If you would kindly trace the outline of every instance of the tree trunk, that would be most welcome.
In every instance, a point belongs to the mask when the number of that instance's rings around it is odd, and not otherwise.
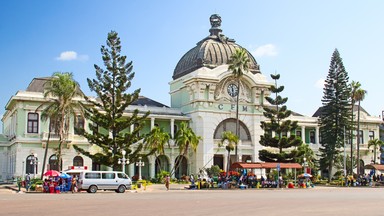
[[[360,173],[360,132],[359,134],[360,126],[360,101],[359,99],[358,106],[358,111],[357,128],[357,174],[359,177]]]
[[[49,127],[49,132],[47,142],[45,149],[43,161],[41,176],[41,180],[43,179],[43,175],[45,172],[44,173],[45,167],[47,156],[48,150],[50,138],[51,130],[50,125]]]
[[[357,128],[357,175],[359,176],[361,174],[360,171],[360,143],[361,145],[360,140],[360,102],[359,100],[358,107],[358,111]]]
[[[228,151],[228,155],[227,158],[228,156],[227,161],[227,171],[226,176],[228,177],[229,176],[230,164],[230,151]]]
[[[350,131],[350,137],[351,153],[350,151],[351,164],[350,175],[353,175],[353,130],[352,128]],[[352,113],[351,122],[352,127],[353,129],[353,122],[354,118],[353,113],[354,101],[352,104],[352,110],[351,115]]]
[[[241,139],[240,140],[239,127],[239,103],[240,87],[240,80],[238,77],[237,87],[238,85],[238,91],[236,103],[236,136],[237,136],[240,141]],[[235,146],[235,162],[237,162],[238,158],[238,141]]]

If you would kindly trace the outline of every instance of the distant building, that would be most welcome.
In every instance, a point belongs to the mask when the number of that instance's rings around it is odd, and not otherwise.
[[[167,106],[145,97],[141,97],[125,111],[125,115],[129,116],[135,108],[143,112],[151,111],[142,133],[148,133],[155,126],[163,127],[173,138],[181,122],[187,121],[196,134],[203,138],[198,147],[196,154],[192,152],[185,156],[181,156],[172,139],[170,148],[165,149],[166,154],[158,157],[152,156],[143,159],[145,165],[142,169],[143,178],[154,178],[159,171],[158,162],[162,163],[167,171],[173,167],[177,158],[182,157],[181,164],[174,177],[198,173],[201,168],[217,165],[225,170],[227,163],[226,150],[218,146],[223,131],[230,130],[234,132],[236,123],[236,95],[240,92],[239,98],[240,140],[238,154],[239,160],[245,162],[258,161],[258,151],[264,148],[259,144],[260,136],[264,133],[260,126],[263,116],[263,106],[268,105],[264,98],[270,94],[269,87],[272,85],[261,72],[258,63],[249,51],[248,56],[251,61],[248,73],[244,73],[239,87],[228,69],[228,61],[235,49],[240,47],[234,40],[222,35],[220,16],[215,14],[210,17],[211,26],[210,35],[200,41],[182,57],[176,65],[170,85],[171,107]],[[41,121],[40,111],[35,109],[45,101],[43,94],[43,84],[50,78],[34,78],[25,91],[19,91],[11,97],[6,106],[6,111],[2,118],[3,126],[3,133],[0,137],[0,181],[35,172],[40,176],[44,152],[48,148],[47,166],[51,169],[57,169],[56,151],[58,143],[57,134],[51,133],[49,145],[47,147],[49,122]],[[68,138],[70,142],[63,148],[62,169],[75,166],[86,166],[94,171],[107,168],[76,152],[72,146],[75,144],[96,153],[96,149],[84,138],[75,133],[74,127],[83,127],[88,130],[88,121],[77,116],[72,119]],[[316,114],[312,117],[301,115],[295,112],[289,119],[298,121],[299,127],[294,133],[317,152],[319,147],[319,128]],[[379,126],[382,122],[381,118],[371,116],[362,109],[361,120],[361,147],[362,153],[361,157],[364,163],[370,163],[372,154],[367,148],[368,140],[379,137]],[[130,177],[138,173],[137,168],[133,164],[128,165],[126,170]],[[231,152],[231,163],[235,160],[234,152]],[[36,153],[39,163],[33,161]],[[135,129],[133,124],[129,130]]]

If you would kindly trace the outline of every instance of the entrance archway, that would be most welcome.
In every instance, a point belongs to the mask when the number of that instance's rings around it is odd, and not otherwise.
[[[169,163],[168,159],[165,155],[161,155],[157,157],[155,163],[155,176],[157,176],[160,172],[164,170],[164,171],[168,171],[169,173]]]
[[[181,179],[179,178],[183,177],[181,176],[188,175],[188,165],[187,160],[185,156],[179,155],[175,160],[175,178]]]
[[[222,121],[216,128],[214,134],[214,139],[221,139],[224,131],[230,131],[234,134],[236,134],[236,119],[232,118],[230,118]],[[239,129],[240,140],[245,141],[251,141],[251,136],[249,131],[246,125],[241,121],[239,121]]]

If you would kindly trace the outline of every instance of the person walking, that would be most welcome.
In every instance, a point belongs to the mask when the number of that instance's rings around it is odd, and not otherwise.
[[[71,186],[71,191],[72,193],[77,192],[77,181],[76,176],[74,176],[72,177]]]
[[[165,178],[165,186],[168,192],[169,188],[170,182],[170,177],[168,174]]]
[[[25,182],[26,191],[28,191],[30,186],[30,179],[31,181],[30,177],[30,173],[27,173],[26,179]]]

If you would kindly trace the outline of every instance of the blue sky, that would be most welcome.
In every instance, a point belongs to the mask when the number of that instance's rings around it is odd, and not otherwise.
[[[20,90],[25,90],[33,77],[46,77],[57,71],[72,72],[86,94],[92,95],[85,79],[95,77],[94,63],[102,67],[100,48],[106,41],[108,32],[113,30],[118,32],[122,42],[122,54],[132,61],[136,75],[133,81],[131,91],[141,87],[142,95],[170,106],[169,86],[175,66],[181,57],[199,41],[209,35],[209,16],[215,13],[221,15],[223,33],[250,51],[261,66],[261,72],[270,79],[269,75],[276,72],[281,74],[279,85],[285,85],[283,96],[288,97],[288,108],[296,112],[311,116],[321,104],[323,93],[321,82],[327,77],[331,56],[335,48],[339,50],[350,79],[360,82],[368,93],[361,105],[372,115],[379,116],[384,108],[384,102],[382,98],[382,80],[384,40],[384,29],[382,25],[384,18],[384,1],[330,1],[326,0],[320,1],[264,1],[258,0],[240,1],[219,0],[169,1],[151,1],[83,0],[51,1],[45,0],[35,1],[5,0],[0,2],[0,66],[1,80],[0,114],[5,113],[4,108],[10,97]]]

